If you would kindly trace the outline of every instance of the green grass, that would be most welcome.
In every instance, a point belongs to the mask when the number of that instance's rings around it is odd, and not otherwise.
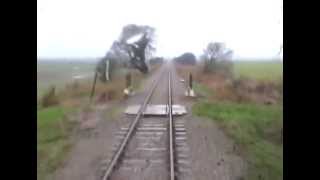
[[[204,97],[208,97],[212,94],[212,90],[209,89],[205,86],[199,83],[194,82],[193,84],[193,88],[196,93],[197,91],[197,94]]]
[[[67,113],[72,112],[72,109],[64,109],[58,106],[54,107],[38,109],[37,114],[37,171],[38,179],[47,179],[52,173],[62,162],[71,145],[71,143],[69,139],[69,135],[73,124],[67,120],[66,115]]]
[[[283,123],[282,118],[282,106],[269,106],[253,104],[238,104],[230,102],[211,103],[207,102],[204,102],[193,105],[193,113],[200,116],[204,116],[216,121],[217,121],[230,137],[235,140],[235,143],[241,147],[241,151],[248,162],[249,167],[248,176],[248,180],[256,180],[260,176],[265,179],[279,180],[283,178],[283,149],[280,137],[281,128]]]
[[[283,70],[283,66],[282,62],[269,61],[263,62],[254,61],[250,62],[234,62],[234,74],[236,78],[243,77],[260,80],[266,80],[270,81],[275,80],[279,80],[282,78]]]

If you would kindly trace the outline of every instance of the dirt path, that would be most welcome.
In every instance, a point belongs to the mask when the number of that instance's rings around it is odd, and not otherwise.
[[[112,148],[117,141],[115,134],[121,127],[126,126],[131,122],[132,118],[128,117],[121,112],[129,105],[137,104],[141,104],[143,101],[148,89],[150,88],[154,79],[158,78],[164,68],[162,67],[144,82],[144,91],[139,91],[132,97],[125,101],[115,104],[110,104],[105,106],[97,107],[95,112],[88,116],[89,120],[80,127],[81,128],[75,137],[75,143],[69,157],[63,167],[57,170],[53,179],[62,180],[96,180],[100,179],[104,169],[109,164],[107,160],[111,158],[113,149]],[[187,131],[187,143],[190,148],[188,155],[190,165],[188,179],[201,180],[240,180],[245,167],[241,158],[233,153],[233,144],[212,121],[192,116],[191,111],[192,101],[186,99],[183,94],[185,90],[184,84],[181,83],[179,78],[174,70],[173,77],[173,104],[181,104],[187,106],[188,114],[182,117],[176,118],[173,121],[184,121]],[[151,104],[157,104],[164,103],[167,96],[166,86],[161,87],[161,83],[160,86],[152,99]]]

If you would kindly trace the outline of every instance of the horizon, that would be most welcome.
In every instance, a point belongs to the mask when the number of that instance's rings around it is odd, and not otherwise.
[[[84,62],[90,62],[99,61],[99,60],[104,57],[95,57],[97,58],[92,57],[84,58],[86,57],[80,58],[71,57],[65,58],[52,58],[45,57],[47,58],[37,58],[37,62],[39,61],[43,62],[56,61],[75,62],[79,61]],[[241,61],[244,62],[249,61],[253,62],[255,61],[259,61],[263,62],[264,61],[268,61],[283,62],[283,59],[279,58],[238,58],[236,59],[234,58],[230,61],[237,62]],[[170,61],[174,58],[163,58],[167,60],[169,59]],[[195,60],[200,61],[198,57],[195,58],[197,59]]]

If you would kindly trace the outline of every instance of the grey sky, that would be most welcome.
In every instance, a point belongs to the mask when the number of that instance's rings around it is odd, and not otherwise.
[[[156,55],[167,57],[177,56],[188,51],[200,55],[207,44],[211,41],[225,42],[228,47],[234,50],[235,57],[250,58],[274,58],[279,51],[282,43],[282,0],[177,0],[112,0],[37,0],[37,46],[38,44],[37,52],[38,58],[45,57],[103,57],[113,41],[117,39],[121,32],[122,27],[127,24],[132,23],[142,25],[149,25],[156,28],[156,46],[157,50]]]

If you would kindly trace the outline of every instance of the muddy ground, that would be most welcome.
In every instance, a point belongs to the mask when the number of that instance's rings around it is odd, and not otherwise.
[[[151,86],[153,81],[160,76],[162,70],[165,70],[166,66],[163,66],[148,79],[144,83],[144,90],[136,92],[134,96],[120,102],[96,106],[92,112],[82,113],[75,119],[81,123],[74,136],[74,145],[63,166],[54,173],[53,179],[62,180],[99,180],[113,153],[112,147],[117,141],[115,134],[120,128],[129,124],[134,119],[131,117],[127,117],[123,112],[128,105],[141,104],[146,96],[147,91]],[[243,159],[234,150],[234,144],[217,126],[213,121],[193,116],[191,110],[192,103],[196,101],[184,97],[185,86],[181,81],[174,70],[173,77],[173,103],[185,105],[189,113],[183,117],[174,118],[175,121],[184,120],[187,133],[187,143],[190,149],[189,156],[190,162],[190,172],[187,179],[202,180],[241,180],[246,170],[246,166]],[[154,101],[159,102],[166,98],[167,94],[166,88],[159,88],[155,94]]]

